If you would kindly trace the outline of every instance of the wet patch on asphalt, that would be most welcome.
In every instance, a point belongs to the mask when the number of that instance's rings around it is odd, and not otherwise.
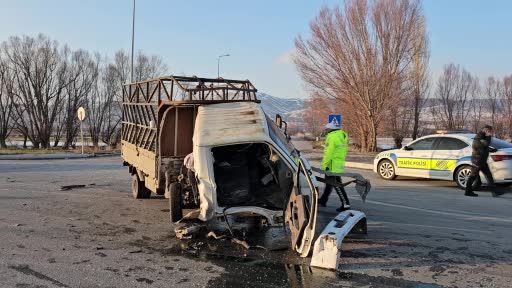
[[[446,287],[440,285],[428,283],[424,283],[416,281],[412,281],[398,278],[387,277],[383,276],[371,276],[357,273],[349,272],[339,272],[337,276],[344,280],[348,280],[354,283],[361,285],[369,285],[369,287],[376,287],[389,288],[393,287],[416,288],[441,288]]]
[[[32,269],[27,265],[11,265],[7,267],[23,274],[35,277],[41,280],[47,281],[58,287],[70,287],[58,281],[39,272]]]
[[[172,256],[181,256],[211,263],[224,268],[224,273],[208,282],[208,287],[281,287],[285,286],[296,287],[338,287],[342,285],[389,288],[400,287],[423,288],[437,288],[442,286],[435,284],[407,280],[399,278],[404,276],[403,270],[397,269],[391,269],[393,277],[383,276],[371,276],[363,273],[347,272],[336,272],[309,266],[305,259],[297,257],[293,252],[288,250],[272,251],[251,249],[247,250],[226,240],[198,239],[175,241],[173,245],[169,245],[170,241],[159,238],[158,242],[163,241],[166,245],[159,245],[155,242],[139,239],[129,244],[139,247],[149,254],[157,253],[165,257]],[[365,256],[365,252],[351,251],[344,253],[354,257]],[[166,265],[165,270],[183,270]],[[169,235],[163,238],[173,237]],[[179,261],[175,257],[173,261]]]

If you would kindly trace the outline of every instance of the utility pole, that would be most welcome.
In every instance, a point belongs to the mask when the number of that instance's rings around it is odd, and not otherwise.
[[[231,55],[229,54],[226,54],[218,56],[218,78],[220,78],[220,59],[223,57],[227,57]]]
[[[132,30],[131,49],[131,67],[130,78],[130,82],[133,82],[134,80],[133,76],[134,64],[134,38],[135,20],[135,8],[136,0],[133,0],[133,6],[132,25]]]

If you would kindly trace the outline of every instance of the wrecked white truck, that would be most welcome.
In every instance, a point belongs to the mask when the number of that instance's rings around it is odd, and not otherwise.
[[[233,235],[228,219],[249,219],[258,226],[275,226],[287,224],[291,238],[291,247],[303,257],[307,257],[313,249],[311,266],[336,269],[342,240],[353,229],[366,232],[366,217],[362,212],[351,210],[342,212],[323,229],[322,233],[316,233],[317,215],[318,182],[323,180],[293,146],[286,132],[286,123],[278,116],[274,122],[264,113],[256,96],[256,90],[250,81],[171,76],[126,85],[123,90],[122,156],[132,175],[132,193],[135,198],[148,198],[152,192],[168,198],[171,222],[198,221],[204,223],[220,220],[225,222]],[[345,174],[360,188],[359,192],[364,199],[370,187],[368,182],[357,174]],[[188,212],[184,217],[184,210]]]

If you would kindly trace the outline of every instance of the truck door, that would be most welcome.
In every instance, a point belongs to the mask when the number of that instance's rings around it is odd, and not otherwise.
[[[316,221],[318,192],[316,187],[315,187],[311,177],[306,168],[303,160],[299,158],[297,171],[295,173],[295,184],[290,196],[285,215],[287,224],[288,224],[291,232],[291,241],[293,249],[299,253],[302,257],[306,257],[309,253],[312,243],[314,237]]]

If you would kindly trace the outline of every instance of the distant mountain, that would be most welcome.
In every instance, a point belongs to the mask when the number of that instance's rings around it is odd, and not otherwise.
[[[290,116],[294,116],[299,111],[304,109],[304,100],[297,98],[282,98],[263,93],[257,93],[258,100],[261,100],[261,104],[264,111],[268,114],[271,119],[274,119],[276,114],[280,114],[286,120]]]

